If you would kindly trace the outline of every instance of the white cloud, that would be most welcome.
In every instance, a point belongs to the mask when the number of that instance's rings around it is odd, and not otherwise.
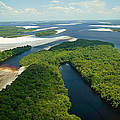
[[[41,14],[37,9],[33,8],[17,9],[18,10],[11,8],[13,7],[8,6],[2,2],[0,0],[0,14],[5,15],[9,15],[7,14],[12,15],[18,15],[22,14],[31,15],[37,15]]]
[[[82,10],[83,11],[85,12],[83,13],[92,13],[90,12],[95,13],[99,13],[99,11],[104,10],[105,10],[105,2],[103,2],[99,0],[91,0],[93,1],[89,1],[75,2],[69,4],[69,5]]]
[[[108,8],[107,4],[105,4],[107,3],[101,0],[84,0],[86,1],[74,2],[69,3],[66,5],[60,5],[52,6],[47,9],[52,10],[60,11],[67,14],[69,13],[69,16],[74,14],[74,16],[80,16],[84,17],[85,16],[89,18],[90,16],[94,18],[91,19],[95,19],[95,17],[99,17],[99,19],[108,17],[108,18],[112,16],[113,14],[115,18],[116,17],[119,17],[120,19],[120,6],[117,6],[113,8]]]
[[[12,10],[14,9],[6,5],[2,2],[0,0],[0,7],[4,9],[11,10]]]
[[[51,3],[59,3],[61,1],[57,0],[52,0]]]
[[[120,20],[120,5],[116,6],[115,6],[112,8],[108,7],[108,4],[103,0],[83,0],[78,2],[74,2],[75,1],[73,0],[70,1],[74,1],[72,2],[68,2],[68,3],[60,1],[61,0],[51,0],[47,5],[40,7],[40,11],[34,8],[16,9],[12,8],[12,7],[7,5],[0,1],[0,17],[6,15],[6,19],[9,16],[17,16],[16,19],[18,16],[18,20],[20,17],[21,19],[23,15],[23,19],[25,19],[24,17],[30,16],[27,18],[29,19],[34,19],[34,18],[38,19],[42,18],[40,19],[104,19],[119,18]],[[42,13],[40,12],[41,10],[42,12]]]
[[[120,6],[117,6],[111,9],[115,12],[116,12],[120,14]]]

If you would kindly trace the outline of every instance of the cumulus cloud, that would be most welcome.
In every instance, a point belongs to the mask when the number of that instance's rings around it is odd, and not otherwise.
[[[18,16],[20,18],[21,16],[25,17],[30,16],[29,18],[31,18],[31,16],[37,16],[32,18],[40,19],[38,18],[49,19],[69,19],[104,19],[119,18],[120,20],[120,5],[119,5],[112,7],[108,6],[108,5],[105,1],[101,0],[87,0],[77,1],[71,0],[71,2],[64,2],[60,0],[51,0],[48,4],[41,8],[41,6],[39,7],[40,11],[34,8],[16,9],[12,8],[12,7],[7,5],[0,1],[0,15],[5,16],[5,15],[12,16]],[[42,13],[40,12],[41,10],[42,12]]]
[[[59,3],[61,1],[57,0],[52,0],[51,3]]]
[[[117,7],[112,8],[113,11],[119,13],[120,13],[120,6],[115,6]]]
[[[84,13],[88,13],[97,11],[98,12],[101,10],[105,10],[105,3],[100,1],[101,0],[94,0],[90,1],[86,1],[78,2],[72,2],[67,4],[69,5],[65,6],[55,6],[49,7],[49,9],[60,10],[65,12],[69,12],[73,11],[71,12]]]
[[[108,8],[106,2],[99,0],[87,0],[85,1],[75,2],[71,2],[66,5],[59,6],[57,5],[58,6],[53,6],[49,7],[49,9],[54,10],[60,11],[64,13],[68,13],[67,14],[69,13],[69,15],[72,14],[73,16],[73,14],[77,15],[88,16],[92,15],[91,16],[103,17],[102,18],[106,17],[107,14],[109,18],[110,17],[115,13],[113,12],[117,13],[114,15],[119,16],[120,10],[120,6],[117,6],[113,8]]]
[[[5,15],[9,15],[7,14],[12,15],[18,15],[23,14],[30,15],[34,14],[32,15],[36,15],[40,14],[40,12],[34,8],[30,8],[20,9],[13,9],[12,7],[8,6],[4,3],[0,1],[0,14]]]
[[[105,7],[105,3],[99,0],[91,0],[93,1],[89,1],[75,2],[69,4],[69,5],[74,7],[77,8],[84,10],[87,12],[89,12],[95,10],[103,10]]]
[[[50,10],[60,11],[66,14],[71,13],[69,14],[73,13],[71,14],[75,13],[74,14],[78,13],[82,13],[83,11],[81,9],[75,8],[71,6],[67,7],[59,6],[55,6],[53,7],[54,6],[47,8]]]

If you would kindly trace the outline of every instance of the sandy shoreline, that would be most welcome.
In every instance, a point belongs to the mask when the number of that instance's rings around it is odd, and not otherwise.
[[[48,28],[43,28],[35,30],[33,31],[41,31],[46,30],[55,29],[59,27],[50,27]]]
[[[78,40],[79,39],[75,38],[69,37],[68,41],[71,42]],[[48,50],[53,47],[57,45],[58,44],[50,46],[49,46],[43,49]]]
[[[120,28],[120,25],[90,25],[90,26],[95,27],[99,27],[112,28]]]
[[[72,25],[83,24],[81,23],[74,23],[66,24],[68,23],[64,24],[54,24],[57,25],[68,26]]]
[[[113,30],[106,28],[108,29],[104,28],[99,28],[97,29],[89,29],[89,31],[104,31],[113,32]]]
[[[7,38],[5,43],[5,40],[3,43],[3,39],[1,42],[0,40],[0,50],[5,50],[14,48],[27,45],[36,46],[37,46],[48,43],[53,42],[59,40],[75,41],[77,40],[77,38],[73,38],[68,36],[63,36],[51,38],[31,38],[31,36],[27,37],[25,37],[21,38],[23,39],[21,40],[17,38],[17,42],[15,38],[14,39],[12,38],[11,37],[8,44],[8,40]],[[3,89],[5,89],[7,85],[11,85],[13,81],[15,81],[19,74],[20,75],[25,69],[25,67],[20,67],[19,69],[14,67],[13,65],[13,67],[5,66],[1,66],[0,69],[0,92]],[[55,45],[51,46],[50,46],[44,49],[48,50],[52,47]],[[64,29],[65,30],[61,30],[61,32],[66,30]],[[26,40],[24,42],[23,38]],[[2,45],[2,49],[1,47]],[[14,43],[15,42],[17,43]]]
[[[27,42],[29,44],[28,42],[33,42],[37,41],[42,42],[46,42],[44,43],[51,41],[56,41],[62,39],[66,39],[70,38],[67,36],[63,36],[51,38],[34,38],[30,36],[26,36],[28,37],[24,37],[10,38],[0,38],[0,45],[5,44],[16,44],[14,43],[18,44],[25,43]]]
[[[0,51],[12,49],[18,47],[20,47],[28,45],[33,46],[31,47],[38,46],[44,44],[45,44],[56,41],[60,40],[64,40],[71,39],[71,37],[67,36],[63,36],[51,38],[36,38],[35,35],[27,35],[27,36],[12,38],[6,38],[0,37]],[[56,34],[59,34],[66,31],[66,29],[58,29]],[[54,28],[56,27],[51,27]],[[46,29],[48,29],[47,27]]]
[[[58,32],[55,34],[59,34],[66,31],[66,29],[57,29],[59,30],[54,30]]]
[[[18,69],[16,67],[16,69],[13,67],[3,66],[1,67],[0,65],[0,91],[3,89],[5,89],[7,85],[11,85],[13,81],[15,81],[19,74],[20,75],[25,69],[25,67],[22,67]]]
[[[56,41],[63,40],[70,40],[74,38],[67,36],[63,36],[51,38],[33,38],[30,36],[31,37],[27,37],[13,38],[0,38],[0,49],[1,51],[5,50],[14,49],[12,48],[20,47],[24,46],[29,45],[33,47],[45,44]]]
[[[18,27],[22,27],[26,29],[37,28],[41,27],[39,26],[15,26]]]

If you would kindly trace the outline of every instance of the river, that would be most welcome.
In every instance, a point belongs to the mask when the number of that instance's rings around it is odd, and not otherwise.
[[[35,52],[37,52],[44,49],[45,48],[49,47],[50,46],[56,45],[66,41],[67,40],[61,40],[53,42],[46,44],[44,44],[39,46],[33,47],[29,50],[25,51],[25,52],[18,55],[12,57],[1,64],[2,65],[6,64],[10,66],[13,66],[20,67],[20,62],[19,64],[20,61],[23,57]]]
[[[68,90],[69,97],[72,104],[71,111],[71,113],[76,115],[82,118],[82,120],[120,120],[120,114],[114,110],[113,110],[111,106],[101,100],[100,97],[95,94],[81,76],[68,64],[63,64],[65,65],[61,65],[59,69],[60,69],[60,72],[64,81],[64,83],[66,87]]]
[[[120,114],[116,112],[112,108],[112,107],[102,101],[99,96],[96,95],[84,81],[80,76],[69,64],[65,64],[60,67],[60,72],[64,81],[65,85],[68,89],[69,95],[72,105],[71,110],[72,114],[74,114],[81,117],[84,120],[120,120]],[[51,36],[54,37],[58,36],[67,35],[73,37],[84,39],[88,39],[99,40],[114,43],[115,47],[119,49],[120,51],[120,32],[105,32],[89,31],[92,27],[88,26],[94,23],[93,22],[85,23],[77,25],[71,26],[66,26],[62,25],[58,28],[67,29],[67,31],[62,33],[59,35]],[[65,41],[66,40],[60,40],[62,41],[58,41],[42,45],[38,46],[39,47],[34,47],[27,51],[19,55],[13,57],[4,62],[3,64],[7,64],[11,66],[21,67],[20,66],[19,61],[25,56],[30,54],[31,53],[39,51],[46,47],[54,45],[59,44]],[[17,25],[21,23],[13,23],[13,24]],[[24,25],[28,25],[28,23],[24,23]],[[43,27],[48,27],[48,26],[49,25],[45,26]],[[49,26],[49,27],[53,27],[54,26]]]

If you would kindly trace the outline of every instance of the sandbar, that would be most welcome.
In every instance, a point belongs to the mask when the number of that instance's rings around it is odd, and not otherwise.
[[[99,27],[112,28],[120,28],[120,25],[90,25],[90,26],[95,27]]]
[[[104,31],[113,32],[113,30],[104,28],[99,28],[97,29],[89,29],[89,31]]]

